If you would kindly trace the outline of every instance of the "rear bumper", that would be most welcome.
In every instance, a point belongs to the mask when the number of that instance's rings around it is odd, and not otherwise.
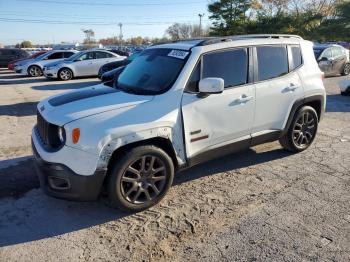
[[[35,166],[40,182],[41,187],[46,194],[54,197],[78,201],[94,201],[99,197],[106,173],[106,170],[96,171],[93,175],[87,176],[77,174],[73,171],[64,165],[60,164],[47,162],[40,157],[32,141],[32,148],[35,161]]]

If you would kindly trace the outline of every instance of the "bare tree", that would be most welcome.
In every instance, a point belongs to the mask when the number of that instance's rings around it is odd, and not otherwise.
[[[84,43],[89,44],[93,43],[95,42],[93,38],[94,38],[95,34],[93,30],[91,29],[82,29],[82,30],[85,35]]]

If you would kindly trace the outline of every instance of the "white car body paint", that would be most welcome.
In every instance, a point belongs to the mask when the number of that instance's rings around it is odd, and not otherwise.
[[[44,150],[34,130],[32,135],[34,145],[42,159],[49,162],[64,164],[78,174],[85,176],[93,175],[97,169],[105,169],[113,152],[124,145],[153,138],[161,137],[168,140],[173,146],[179,165],[185,165],[189,159],[207,151],[233,142],[237,142],[264,134],[284,129],[294,103],[299,100],[309,96],[320,95],[325,99],[325,92],[322,80],[322,74],[314,58],[311,42],[295,38],[287,38],[275,39],[264,38],[260,39],[245,39],[222,42],[196,47],[192,41],[153,46],[149,49],[160,48],[188,51],[188,59],[172,87],[165,93],[158,95],[137,95],[120,92],[112,92],[107,94],[79,100],[68,103],[61,106],[51,106],[49,98],[39,103],[38,108],[44,119],[50,123],[64,127],[67,139],[65,145],[59,150],[55,152],[48,152]],[[185,87],[199,59],[202,55],[210,52],[232,48],[275,44],[280,45],[300,45],[304,59],[303,65],[287,75],[261,82],[256,82],[233,88],[226,89],[223,93],[208,96],[204,100],[195,93],[184,92]],[[94,89],[110,91],[110,87],[99,85],[71,92],[73,94]],[[73,144],[71,135],[74,128],[81,129],[80,139],[77,144]],[[203,139],[194,143],[192,139],[207,135],[207,139]],[[250,98],[243,102],[241,98]],[[52,98],[58,98],[63,95],[58,95]]]
[[[73,77],[92,76],[97,76],[100,68],[104,65],[110,62],[118,61],[126,59],[127,57],[118,55],[114,53],[108,51],[102,50],[88,50],[86,51],[82,51],[79,53],[81,57],[82,56],[88,53],[93,53],[100,52],[105,54],[109,56],[108,58],[92,59],[80,61],[75,61],[67,59],[61,61],[48,64],[44,67],[44,76],[48,78],[58,78],[59,71],[63,68],[69,68],[73,73]]]
[[[43,70],[43,68],[45,65],[50,63],[59,61],[64,60],[64,58],[58,59],[46,59],[51,55],[60,52],[69,52],[76,53],[79,51],[73,50],[55,50],[47,52],[43,55],[38,57],[39,58],[27,60],[23,62],[21,61],[15,64],[15,68],[14,71],[19,74],[22,75],[28,75],[28,68],[33,65],[38,66]]]

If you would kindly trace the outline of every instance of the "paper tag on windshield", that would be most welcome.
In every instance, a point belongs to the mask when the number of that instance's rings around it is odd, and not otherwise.
[[[189,52],[178,50],[172,50],[168,55],[168,56],[180,59],[185,59],[189,53]]]

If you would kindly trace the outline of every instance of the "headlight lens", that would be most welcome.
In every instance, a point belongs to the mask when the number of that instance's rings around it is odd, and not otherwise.
[[[66,139],[66,136],[65,131],[63,127],[58,127],[58,136],[61,143],[64,144]]]

